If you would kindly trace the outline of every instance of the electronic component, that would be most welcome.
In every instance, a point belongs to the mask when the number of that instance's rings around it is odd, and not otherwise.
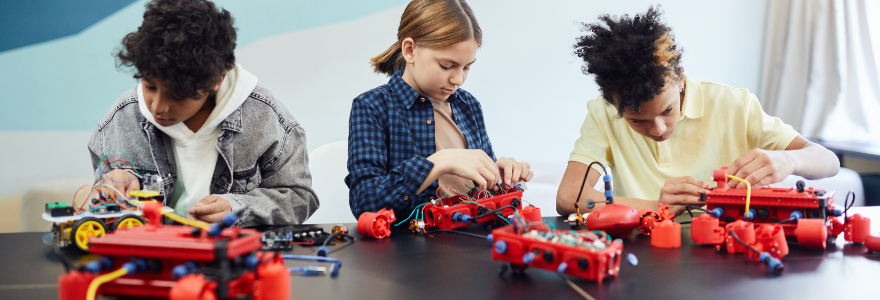
[[[59,295],[61,300],[75,300],[94,299],[97,295],[113,296],[124,298],[138,297],[180,299],[227,299],[245,297],[268,300],[290,298],[289,271],[279,254],[259,251],[261,234],[254,229],[229,228],[238,220],[234,214],[225,216],[222,222],[210,225],[195,221],[183,219],[188,224],[196,227],[173,225],[162,225],[161,215],[176,218],[163,211],[162,204],[151,203],[144,206],[144,213],[149,221],[149,225],[106,234],[103,238],[90,240],[90,253],[100,256],[98,260],[88,263],[83,270],[72,270],[59,277]]]
[[[539,226],[529,226],[518,223],[493,230],[490,239],[493,244],[492,251],[493,260],[500,260],[508,262],[513,269],[522,271],[528,267],[535,267],[594,281],[601,283],[605,277],[617,277],[622,254],[623,244],[621,240],[610,240],[610,236],[601,231],[571,230],[556,230]]]

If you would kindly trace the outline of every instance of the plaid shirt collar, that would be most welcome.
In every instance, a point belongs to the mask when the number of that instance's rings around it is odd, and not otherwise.
[[[396,97],[395,98],[400,100],[402,104],[408,111],[416,101],[421,97],[429,98],[418,93],[418,92],[402,79],[403,71],[397,70],[391,77],[388,83]],[[458,90],[454,93],[447,98],[447,101],[457,100],[459,96]]]

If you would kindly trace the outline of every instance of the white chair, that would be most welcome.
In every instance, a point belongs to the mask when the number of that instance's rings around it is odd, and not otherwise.
[[[807,188],[812,187],[829,191],[835,191],[834,200],[835,198],[835,208],[843,209],[847,193],[852,190],[855,194],[854,206],[865,206],[864,188],[861,178],[858,173],[850,169],[844,168],[840,168],[839,173],[835,176],[817,180],[807,180],[793,174],[781,182],[771,185],[775,188],[782,187],[782,188],[795,187],[798,180],[804,180]]]
[[[347,141],[337,141],[322,146],[309,153],[309,167],[312,177],[312,187],[315,191],[320,202],[319,209],[304,223],[313,224],[340,223],[353,223],[357,222],[350,210],[348,188],[344,182],[344,178],[348,174],[347,167]]]

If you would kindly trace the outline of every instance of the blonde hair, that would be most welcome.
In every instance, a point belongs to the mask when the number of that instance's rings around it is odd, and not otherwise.
[[[391,75],[396,71],[404,69],[406,65],[401,48],[402,41],[407,38],[412,38],[418,46],[434,49],[442,49],[460,42],[466,41],[472,38],[476,40],[477,44],[481,45],[482,32],[470,6],[463,0],[413,0],[407,6],[401,18],[397,36],[398,40],[381,54],[370,60],[375,72]]]
[[[680,79],[680,69],[677,68],[679,62],[682,54],[680,50],[676,50],[674,38],[670,30],[654,41],[655,49],[653,54],[655,59],[655,64],[666,69],[661,76],[665,79],[667,85],[673,84]]]

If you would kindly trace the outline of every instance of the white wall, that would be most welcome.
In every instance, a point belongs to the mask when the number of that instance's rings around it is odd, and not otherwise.
[[[474,94],[483,104],[489,134],[498,155],[514,157],[522,161],[566,161],[586,112],[586,102],[598,96],[597,88],[592,78],[581,73],[582,62],[574,55],[572,45],[580,32],[580,22],[594,22],[599,14],[642,13],[656,1],[576,1],[471,0],[471,4],[484,31],[484,42],[464,88]],[[347,139],[348,118],[351,100],[360,93],[387,82],[387,78],[371,72],[369,58],[378,54],[394,42],[399,18],[405,6],[398,6],[358,19],[264,38],[238,48],[237,55],[244,67],[258,76],[261,84],[282,101],[307,130],[309,151],[329,142]],[[719,1],[662,1],[665,18],[684,50],[683,63],[686,73],[695,78],[714,81],[758,92],[767,0]],[[89,176],[91,172],[86,145],[90,131],[0,131],[0,186],[0,198],[20,194],[31,184],[51,179]],[[121,92],[129,87],[106,87]]]

